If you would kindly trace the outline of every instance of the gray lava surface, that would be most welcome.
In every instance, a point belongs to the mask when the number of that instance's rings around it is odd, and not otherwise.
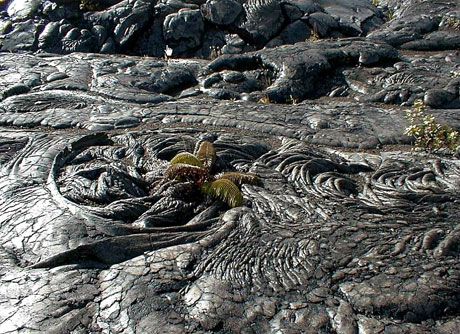
[[[412,150],[413,139],[403,134],[409,122],[405,114],[419,98],[438,122],[460,130],[460,3],[456,0],[160,0],[0,0],[0,334],[21,333],[210,333],[453,334],[460,333],[460,152]],[[212,142],[217,153],[213,174],[229,171],[257,174],[261,182],[241,185],[244,205],[234,208],[195,189],[192,183],[166,179],[169,162],[179,152],[194,152],[202,141]]]

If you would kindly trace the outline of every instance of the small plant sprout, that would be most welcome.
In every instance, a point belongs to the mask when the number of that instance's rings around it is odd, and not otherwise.
[[[293,105],[297,105],[299,101],[291,94],[290,95],[290,96],[287,102]]]
[[[317,26],[315,23],[311,32],[311,37],[310,35],[309,41],[314,42],[320,40],[320,37],[318,31]]]
[[[407,118],[411,124],[405,129],[404,134],[411,136],[415,139],[414,144],[417,147],[426,151],[431,152],[441,149],[455,150],[460,144],[459,133],[449,126],[437,123],[433,115],[425,113],[425,106],[422,100],[419,99],[414,101],[413,108],[407,111]]]
[[[261,97],[258,101],[258,103],[263,104],[269,104],[271,102],[268,96],[265,96]]]
[[[223,54],[222,48],[218,46],[210,46],[209,49],[209,59],[213,60],[219,57]]]
[[[389,21],[390,21],[394,18],[394,14],[393,10],[389,9],[391,10],[388,10],[387,16]]]
[[[257,184],[260,180],[255,174],[236,172],[224,172],[217,175],[212,175],[211,172],[214,166],[216,159],[216,153],[213,143],[204,140],[200,145],[198,151],[194,154],[183,152],[178,154],[170,160],[170,165],[166,172],[168,178],[177,180],[181,182],[188,182],[193,185],[198,187],[204,195],[220,199],[231,207],[241,206],[243,203],[243,197],[239,188],[243,183],[252,184]]]

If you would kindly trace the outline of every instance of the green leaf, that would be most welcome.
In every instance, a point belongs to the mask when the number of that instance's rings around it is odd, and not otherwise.
[[[211,182],[206,182],[201,185],[201,191],[206,195],[218,198],[227,203],[231,207],[235,207],[243,205],[243,197],[240,191],[236,185],[232,181],[225,179],[219,179]]]
[[[216,158],[216,154],[214,146],[211,142],[207,141],[203,141],[200,145],[200,146],[196,155],[197,157],[202,163],[206,168],[211,169],[215,162]]]
[[[240,187],[243,184],[256,184],[260,181],[257,175],[251,173],[231,172],[225,172],[220,174],[216,175],[216,179],[226,179],[231,181],[236,185]]]
[[[186,164],[199,167],[204,169],[204,166],[202,162],[194,155],[188,152],[182,152],[173,157],[171,161],[170,160],[170,165],[179,164]]]

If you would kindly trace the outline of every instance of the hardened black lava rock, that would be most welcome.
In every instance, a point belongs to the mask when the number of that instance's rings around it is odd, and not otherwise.
[[[424,333],[457,334],[460,330],[460,208],[460,150],[426,151],[412,147],[414,139],[403,134],[410,123],[406,114],[420,98],[426,113],[434,116],[436,123],[460,130],[460,10],[458,1],[419,0],[343,1],[313,0],[211,0],[207,1],[91,0],[0,0],[0,275],[0,333],[259,333],[356,334]],[[222,172],[236,172],[258,176],[256,184],[241,184],[242,205],[234,208],[205,192],[202,183],[220,177]],[[214,143],[215,162],[212,168],[186,166],[191,174],[171,176],[170,161],[179,152],[195,153],[203,141]]]
[[[324,38],[352,36],[364,36],[381,25],[385,19],[383,13],[366,0],[357,0],[351,3],[346,1],[333,4],[323,0],[307,1],[251,0],[238,2],[231,0],[188,1],[112,0],[99,1],[88,0],[10,0],[5,6],[6,10],[0,20],[0,51],[38,51],[58,53],[84,52],[125,53],[138,55],[211,58],[222,52],[239,53],[246,51],[246,47],[258,48],[282,44],[291,44],[308,39],[312,35]],[[232,42],[232,35],[237,35],[241,40],[241,45],[235,48]],[[297,35],[297,30],[300,34],[295,37],[287,37],[288,33]]]

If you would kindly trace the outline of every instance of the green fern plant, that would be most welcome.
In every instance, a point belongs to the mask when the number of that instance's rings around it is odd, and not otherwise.
[[[227,179],[218,179],[216,180],[202,183],[200,186],[200,190],[207,196],[216,197],[227,203],[231,207],[237,207],[243,205],[243,197],[240,191],[236,185],[231,181]]]
[[[459,133],[449,126],[437,123],[433,115],[425,113],[425,106],[422,100],[420,99],[414,101],[413,108],[407,111],[407,118],[411,124],[405,129],[404,134],[414,137],[415,141],[415,146],[423,149],[429,152],[432,152],[442,148],[450,150],[455,150],[460,144]]]
[[[201,168],[205,168],[202,162],[194,155],[188,152],[183,152],[178,154],[170,161],[170,165],[181,164],[186,164],[194,166]]]
[[[236,172],[224,172],[217,175],[212,175],[211,172],[216,160],[216,153],[213,143],[204,140],[200,145],[196,154],[185,152],[179,153],[171,159],[170,165],[166,171],[166,174],[169,179],[175,179],[181,182],[189,182],[198,187],[204,195],[220,199],[232,207],[242,206],[243,202],[243,197],[239,188],[243,184],[256,184],[260,181],[256,174]]]

